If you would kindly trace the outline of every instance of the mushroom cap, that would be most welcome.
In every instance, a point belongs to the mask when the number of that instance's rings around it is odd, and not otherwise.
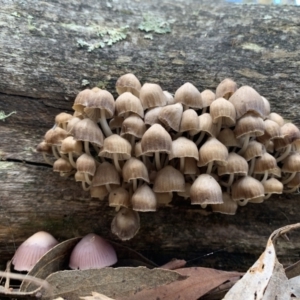
[[[264,145],[259,142],[255,140],[251,141],[250,141],[247,147],[245,152],[244,152],[242,156],[248,161],[249,161],[255,157],[261,157],[266,151],[266,149]]]
[[[60,145],[63,140],[69,135],[67,131],[61,128],[56,126],[53,130],[53,128],[47,131],[44,137],[44,141],[48,144],[55,145]]]
[[[147,168],[143,162],[136,158],[132,157],[128,160],[127,160],[123,167],[122,172],[122,174],[124,182],[129,182],[134,179],[141,179],[144,181],[149,183],[149,179],[148,172]]]
[[[177,103],[169,105],[162,107],[162,108],[159,113],[158,120],[159,118],[160,122],[166,126],[166,128],[171,128],[177,132],[179,131],[183,110],[183,107],[181,103]]]
[[[218,140],[227,147],[237,147],[241,148],[242,147],[242,143],[241,139],[237,139],[232,129],[228,128],[225,128],[221,130],[217,137]]]
[[[178,158],[191,157],[198,161],[199,159],[198,149],[196,145],[192,140],[188,139],[185,137],[180,137],[175,140],[173,140],[172,145],[171,152],[169,155],[169,159]]]
[[[255,137],[260,136],[264,134],[265,126],[265,124],[262,118],[254,115],[250,113],[244,115],[239,119],[237,121],[234,131],[236,138],[240,138],[244,136],[249,134],[251,136]]]
[[[248,172],[248,164],[246,160],[241,156],[234,152],[230,152],[227,159],[227,164],[223,166],[218,166],[218,175],[221,176],[227,174],[235,174],[241,176],[246,176]]]
[[[118,155],[118,160],[126,160],[130,158],[131,156],[131,152],[132,148],[130,143],[127,140],[116,134],[113,134],[113,135],[106,137],[103,144],[103,148],[101,150],[98,155],[102,157],[113,159],[114,155]]]
[[[235,106],[236,112],[236,118],[237,120],[247,113],[250,112],[262,118],[264,118],[265,114],[265,106],[264,102],[262,98],[252,87],[246,85],[241,87],[229,98],[229,101]]]
[[[104,239],[96,234],[90,233],[82,238],[77,244],[74,248],[71,254],[69,262],[69,267],[72,269],[86,270],[89,269],[97,269],[102,268],[113,265],[117,262],[117,256],[115,251],[113,247]]]
[[[72,109],[82,114],[84,111],[84,107],[86,107],[90,100],[95,90],[92,91],[91,89],[86,89],[84,90],[79,92],[76,97],[73,104]]]
[[[209,163],[213,161],[217,163],[215,164],[222,165],[226,165],[227,163],[228,153],[228,149],[219,141],[215,138],[211,137],[200,147],[199,152],[199,160],[197,164],[200,167],[205,166]]]
[[[280,127],[284,125],[285,123],[284,119],[283,118],[283,117],[276,113],[273,112],[268,115],[268,119],[273,121],[277,123]]]
[[[116,99],[115,103],[116,115],[119,116],[123,116],[128,113],[133,113],[138,115],[142,118],[144,118],[144,111],[140,99],[129,92],[124,92]]]
[[[264,188],[261,182],[250,176],[245,176],[238,180],[233,183],[232,188],[232,199],[235,201],[239,201],[241,200],[246,204],[248,201],[258,199],[262,197],[264,197]]]
[[[229,78],[225,78],[224,80],[220,82],[216,89],[216,98],[222,97],[228,100],[237,90],[237,84],[233,80]]]
[[[122,127],[120,135],[123,137],[129,136],[133,136],[139,139],[142,138],[142,137],[146,130],[146,126],[144,122],[139,116],[135,115],[131,115],[125,119],[122,124]]]
[[[153,187],[153,191],[156,193],[161,193],[177,191],[181,192],[185,191],[185,180],[183,174],[172,166],[168,165],[160,170],[161,171],[157,172]]]
[[[132,209],[136,211],[148,212],[152,211],[156,211],[157,205],[157,201],[155,193],[152,190],[147,184],[144,184],[138,188],[134,193],[132,196],[131,201],[132,205]]]
[[[204,106],[203,105],[201,94],[197,88],[192,84],[188,82],[187,82],[180,87],[176,90],[174,98],[176,103],[182,103],[182,104],[191,108],[200,109]]]
[[[122,187],[118,187],[110,192],[109,195],[108,199],[109,201],[109,206],[112,207],[124,207],[128,208],[130,205],[130,196],[128,190]]]
[[[48,154],[52,154],[52,149],[51,145],[47,143],[44,141],[41,142],[37,145],[36,150],[38,152],[43,153],[43,152]]]
[[[159,115],[161,110],[162,110],[162,107],[155,107],[148,110],[147,111],[144,118],[144,121],[146,125],[150,125],[151,126],[155,124],[161,124],[158,118]]]
[[[73,168],[69,161],[63,158],[60,158],[56,160],[53,165],[53,171],[56,172],[67,173],[72,171],[73,169]]]
[[[278,138],[282,138],[283,136],[282,137],[280,126],[274,121],[267,119],[265,121],[264,119],[265,129],[264,134],[260,136],[257,137],[257,140],[262,143],[264,144],[271,140]]]
[[[199,127],[199,119],[197,114],[195,110],[193,109],[188,109],[184,111],[183,111],[180,125],[179,130],[179,132],[192,131],[198,132],[200,130]]]
[[[117,116],[113,118],[109,121],[109,126],[111,130],[121,129],[123,121],[124,121],[124,118],[123,117],[119,117]]]
[[[223,203],[222,196],[222,191],[220,186],[218,183],[211,175],[207,174],[202,174],[197,177],[197,178],[192,185],[190,191],[191,205],[198,204],[214,204]]]
[[[72,115],[68,113],[63,112],[56,115],[55,120],[55,124],[56,122],[57,126],[59,126],[63,124],[65,124],[74,117],[72,116],[74,115]]]
[[[265,119],[269,116],[271,108],[269,101],[264,97],[262,95],[261,97],[264,103],[264,116],[263,118]]]
[[[223,203],[217,204],[213,204],[211,205],[213,212],[218,212],[223,214],[234,215],[235,215],[238,207],[237,202],[232,200],[232,198],[230,194],[226,192],[225,191],[222,195]]]
[[[120,178],[119,174],[114,165],[106,161],[100,164],[99,164],[94,175],[92,182],[92,186],[99,186],[103,185],[110,184],[120,185]]]
[[[73,136],[75,140],[84,141],[86,141],[94,144],[101,148],[103,145],[103,134],[101,130],[96,123],[91,120],[87,118],[86,118],[77,122],[70,130],[70,132]]]
[[[167,105],[174,104],[175,104],[175,100],[173,96],[170,92],[166,91],[163,91],[163,92],[165,95],[167,99]]]
[[[116,83],[116,89],[118,94],[120,95],[126,92],[130,92],[131,93],[137,97],[139,97],[140,90],[141,88],[141,84],[137,77],[133,74],[131,73],[127,73],[118,78],[117,82]]]
[[[262,156],[257,158],[255,161],[255,163],[253,173],[258,174],[262,174],[266,171],[268,171],[276,168],[277,167],[277,163],[275,158],[270,154],[267,152],[265,152]]]
[[[70,132],[74,125],[78,122],[82,120],[82,118],[76,117],[73,116],[73,118],[69,120],[68,124],[67,125],[66,131],[69,132]]]
[[[167,99],[161,88],[158,84],[149,83],[145,83],[142,87],[140,91],[140,100],[144,109],[145,110],[149,108],[161,106],[165,106],[167,103]]]
[[[104,199],[108,194],[108,192],[105,185],[101,185],[103,186],[91,186],[90,190],[90,194],[92,198],[99,198],[100,200],[104,200]]]
[[[215,93],[208,89],[207,89],[201,92],[202,104],[203,102],[203,108],[208,107],[210,106],[212,102],[216,99],[216,97]]]
[[[284,148],[288,145],[294,142],[294,143],[300,140],[300,131],[298,127],[292,123],[285,123],[280,129],[282,138],[277,138],[273,140],[274,142],[274,146],[276,150],[279,150]]]
[[[34,234],[26,240],[19,246],[14,255],[12,259],[12,264],[14,265],[14,269],[18,271],[30,271],[40,258],[53,247],[58,244],[57,240],[50,234],[43,231],[41,231]]]
[[[128,240],[134,237],[137,233],[140,227],[140,218],[138,212],[131,210],[133,209],[121,208],[117,213],[114,218],[111,224],[111,229],[112,233],[116,235],[123,241]]]
[[[95,174],[96,170],[96,163],[95,159],[91,156],[85,153],[84,153],[77,159],[76,164],[77,171],[82,173],[86,173],[92,176]]]
[[[217,133],[217,125],[213,123],[213,121],[211,116],[209,113],[205,113],[198,116],[199,122],[199,131],[197,132],[196,133],[190,132],[190,134],[194,135],[200,131],[204,131],[207,134],[212,137],[215,137]]]
[[[300,172],[300,153],[290,153],[283,161],[283,165],[281,168],[282,172],[284,172],[289,173]]]
[[[105,90],[98,89],[96,90],[92,90],[92,94],[89,101],[84,109],[84,111],[88,116],[90,118],[96,121],[99,119],[100,115],[100,110],[104,110],[106,119],[111,118],[112,118],[115,112],[115,101],[113,95],[109,92]]]
[[[264,182],[263,181],[264,190],[265,194],[271,194],[269,193],[276,194],[282,194],[283,190],[283,185],[280,181],[275,178],[269,178],[269,179]]]
[[[147,153],[161,152],[170,153],[172,148],[172,140],[170,134],[159,124],[154,124],[146,131],[141,140],[141,144],[142,152],[146,154]]]
[[[225,128],[226,127],[231,127],[235,125],[236,121],[236,113],[235,108],[232,103],[227,100],[223,98],[217,98],[210,106],[210,114],[212,118],[213,123],[218,123],[219,119],[222,118],[221,121]]]
[[[73,153],[77,155],[80,155],[82,152],[82,145],[81,141],[78,141],[73,138],[73,136],[68,136],[63,140],[61,144],[60,153],[64,154],[69,153]]]

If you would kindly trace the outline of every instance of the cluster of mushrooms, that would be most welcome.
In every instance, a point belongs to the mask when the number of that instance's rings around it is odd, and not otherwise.
[[[119,96],[115,99],[111,93],[100,88],[85,89],[78,94],[73,105],[74,114],[60,113],[55,117],[55,126],[46,133],[43,141],[38,145],[37,150],[43,153],[45,160],[53,166],[53,170],[63,176],[75,175],[75,180],[80,181],[84,190],[90,191],[91,196],[103,200],[108,195],[109,206],[116,208],[116,214],[111,225],[111,230],[122,240],[129,240],[138,232],[140,225],[139,212],[147,212],[156,211],[158,206],[167,206],[172,200],[174,193],[185,199],[190,199],[192,205],[199,205],[203,208],[210,204],[212,211],[227,214],[235,214],[238,206],[245,206],[248,202],[261,203],[273,194],[290,193],[296,191],[300,185],[300,130],[292,123],[287,123],[279,114],[270,112],[270,102],[249,86],[238,87],[232,79],[224,79],[217,87],[215,93],[210,90],[199,91],[192,83],[186,83],[177,89],[174,95],[162,89],[158,84],[146,83],[142,86],[134,74],[125,74],[116,81],[116,90]],[[46,155],[52,154],[56,159],[53,164]]]

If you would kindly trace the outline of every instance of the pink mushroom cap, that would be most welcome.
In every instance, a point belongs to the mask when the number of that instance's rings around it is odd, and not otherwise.
[[[18,271],[30,271],[40,258],[53,247],[59,243],[51,234],[41,231],[34,234],[22,243],[16,251],[12,259],[12,264],[14,265],[14,269]]]
[[[96,234],[90,233],[81,239],[79,243],[75,246],[71,254],[69,265],[70,269],[78,269],[82,270],[91,269],[97,269],[113,265],[117,262],[117,258],[116,253],[113,247],[104,239]]]

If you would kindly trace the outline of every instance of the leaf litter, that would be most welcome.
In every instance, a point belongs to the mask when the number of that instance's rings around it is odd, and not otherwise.
[[[300,227],[299,223],[280,228],[273,232],[268,240],[265,250],[260,257],[241,279],[242,273],[236,272],[228,272],[214,269],[197,267],[183,268],[185,261],[175,260],[159,268],[152,268],[156,265],[135,251],[131,253],[130,248],[126,249],[128,255],[131,261],[140,262],[148,267],[125,267],[84,270],[65,270],[71,251],[80,238],[72,239],[59,244],[44,255],[27,275],[5,272],[1,272],[0,276],[7,277],[7,284],[13,278],[23,280],[21,286],[18,290],[7,287],[0,286],[0,295],[10,298],[25,298],[37,296],[42,299],[70,300],[74,299],[95,300],[137,300],[141,299],[154,300],[196,299],[215,300],[219,299],[230,300],[267,300],[271,299],[282,300],[297,300],[300,295],[300,261],[284,269],[277,259],[275,248],[275,242],[280,237],[285,237],[288,232]]]

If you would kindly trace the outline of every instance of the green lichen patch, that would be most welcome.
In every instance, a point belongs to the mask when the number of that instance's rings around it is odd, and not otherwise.
[[[7,114],[6,115],[4,111],[0,111],[0,120],[5,121],[5,119],[11,116],[11,115],[16,113],[16,111],[13,111]]]
[[[138,28],[143,31],[148,32],[152,32],[160,34],[164,34],[169,33],[171,32],[170,23],[167,21],[155,15],[148,14],[143,16],[143,21],[139,24]],[[148,37],[144,36],[146,37],[144,38],[150,38]]]
[[[87,51],[90,52],[98,48],[103,48],[107,46],[111,46],[116,43],[125,39],[126,39],[128,26],[122,26],[124,27],[116,28],[101,28],[97,30],[97,35],[99,36],[99,40],[94,43],[90,43],[85,41],[81,39],[77,40],[77,46],[83,48],[87,48]]]

